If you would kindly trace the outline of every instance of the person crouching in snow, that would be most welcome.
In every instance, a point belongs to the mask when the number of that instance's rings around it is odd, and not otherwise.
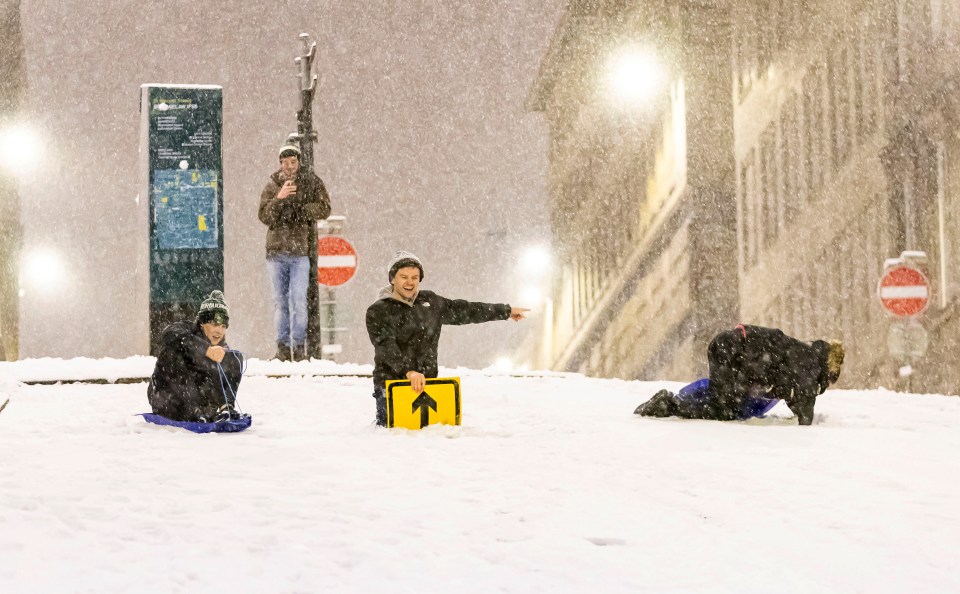
[[[375,363],[373,378],[377,425],[386,426],[385,381],[409,379],[412,389],[418,394],[424,390],[426,378],[436,378],[438,371],[438,343],[443,325],[458,325],[510,319],[517,321],[524,319],[528,309],[513,307],[506,304],[494,304],[448,299],[430,291],[419,289],[424,275],[421,261],[412,253],[398,250],[388,266],[389,285],[381,291],[378,300],[366,310],[366,326],[370,340],[375,350]]]
[[[801,425],[812,425],[816,398],[838,380],[844,357],[842,342],[819,340],[804,342],[786,335],[779,329],[739,324],[735,329],[722,332],[714,337],[708,348],[709,382],[705,389],[694,396],[673,393],[663,389],[634,411],[637,415],[660,417],[675,416],[684,418],[722,420],[741,420],[756,415],[758,400],[784,400]]]
[[[234,398],[242,376],[242,356],[234,351],[227,357],[229,349],[225,339],[229,320],[229,311],[222,292],[214,290],[202,304],[194,322],[182,321],[168,325],[161,333],[161,347],[148,388],[148,399],[154,413],[176,421],[209,422],[220,421],[239,417],[234,408]],[[226,374],[222,379],[218,364]]]

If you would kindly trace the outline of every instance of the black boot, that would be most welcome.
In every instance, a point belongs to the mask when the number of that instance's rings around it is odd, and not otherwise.
[[[232,404],[222,404],[213,419],[213,422],[226,422],[224,421],[239,419],[240,415],[236,410]]]
[[[641,416],[662,417],[676,416],[679,408],[674,394],[664,388],[658,392],[646,402],[640,405],[635,409],[634,413]]]
[[[292,350],[292,360],[296,362],[303,361],[307,360],[306,349],[305,345],[300,345],[298,346],[294,346]]]
[[[816,396],[808,396],[806,397],[796,397],[786,401],[789,409],[797,415],[799,425],[804,426],[812,425],[814,417],[814,412]]]
[[[274,357],[274,359],[281,361],[291,361],[291,350],[288,344],[282,343],[277,343],[278,350]]]

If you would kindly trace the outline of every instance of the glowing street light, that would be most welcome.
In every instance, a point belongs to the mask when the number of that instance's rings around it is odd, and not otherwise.
[[[14,173],[18,173],[37,168],[43,153],[43,145],[39,136],[34,130],[23,124],[14,124],[0,129],[0,167]]]
[[[526,307],[534,307],[542,303],[544,297],[542,290],[536,287],[526,287],[521,294],[521,302]]]
[[[546,274],[550,270],[552,258],[548,250],[543,246],[534,246],[527,249],[522,256],[520,262],[521,272],[534,276],[541,276]]]
[[[628,105],[641,105],[650,101],[663,87],[666,77],[666,71],[654,53],[639,45],[629,45],[621,48],[611,55],[607,63],[607,80],[613,100]]]
[[[24,256],[21,268],[21,279],[42,294],[50,294],[60,289],[63,285],[66,273],[62,258],[58,253],[48,249],[40,249]]]

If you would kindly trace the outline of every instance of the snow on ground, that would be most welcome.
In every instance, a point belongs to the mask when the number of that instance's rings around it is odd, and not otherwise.
[[[156,358],[145,356],[137,356],[124,359],[104,358],[100,359],[78,358],[64,360],[59,358],[42,358],[11,362],[0,362],[0,378],[14,379],[23,382],[44,382],[60,380],[86,380],[101,379],[111,382],[131,378],[148,378],[152,373]],[[247,374],[251,376],[268,375],[371,375],[373,365],[339,364],[324,360],[316,360],[297,362],[282,362],[275,360],[250,359],[248,363]]]
[[[437,426],[417,432],[373,428],[369,377],[246,377],[240,392],[241,406],[255,418],[253,428],[242,434],[199,435],[145,423],[132,413],[147,411],[145,385],[23,385],[9,379],[27,375],[5,367],[0,398],[12,400],[0,417],[0,591],[7,592],[746,592],[960,592],[960,398],[875,391],[830,391],[819,399],[817,425],[798,428],[782,404],[766,419],[744,423],[643,419],[630,414],[636,405],[668,382],[628,382],[559,374],[518,378],[457,370],[463,376],[463,427]],[[142,361],[116,362],[117,377],[133,377]],[[95,374],[89,362],[63,362]]]

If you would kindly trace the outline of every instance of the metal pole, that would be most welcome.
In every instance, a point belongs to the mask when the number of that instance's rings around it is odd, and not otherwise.
[[[298,135],[301,151],[301,168],[307,173],[314,172],[314,144],[318,138],[312,120],[312,102],[315,95],[317,78],[312,72],[314,59],[316,54],[316,43],[311,42],[309,34],[303,33],[298,36],[303,46],[303,54],[296,58],[294,62],[300,66],[299,83],[301,107],[297,114],[298,120]],[[307,353],[310,358],[322,358],[322,338],[321,328],[317,262],[317,233],[315,225],[310,225],[308,233],[310,271],[307,293],[308,318],[307,327]]]
[[[336,344],[336,302],[335,289],[329,286],[326,291],[328,304],[327,307],[327,327],[329,328],[327,344],[332,345]],[[332,352],[328,355],[330,360],[335,360],[335,354]]]

